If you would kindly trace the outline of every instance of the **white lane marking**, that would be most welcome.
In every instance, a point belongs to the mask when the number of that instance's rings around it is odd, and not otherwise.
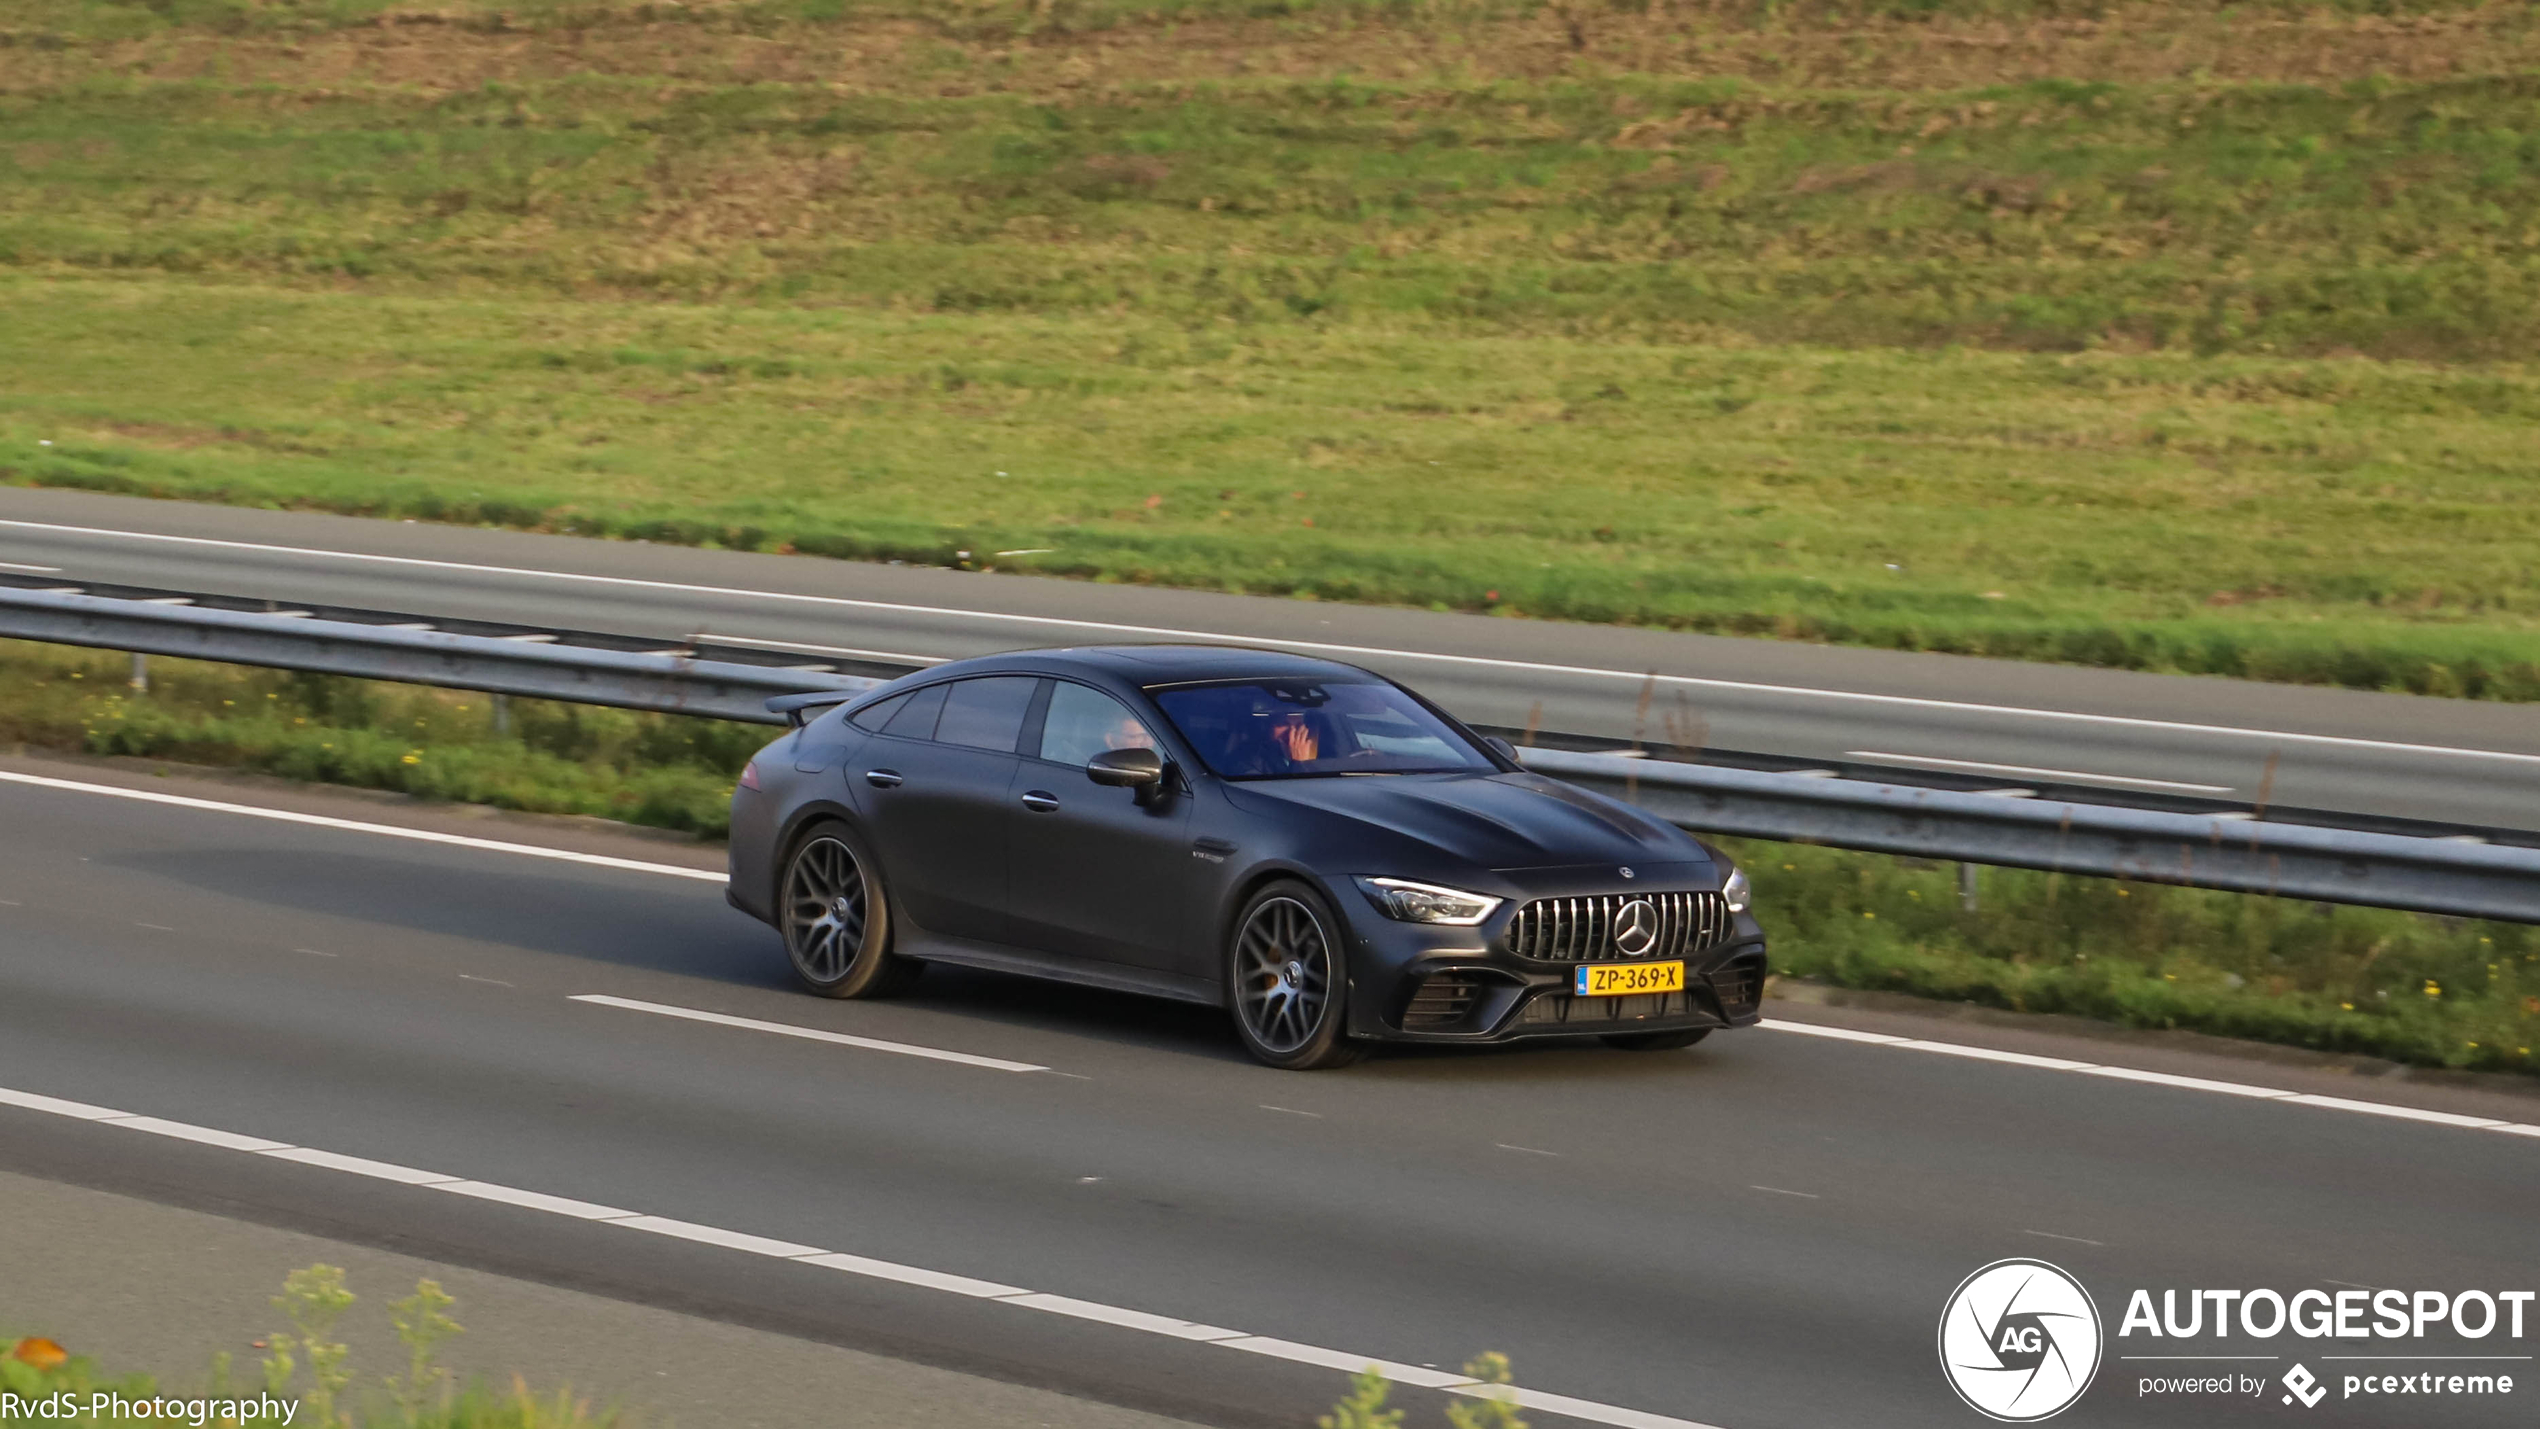
[[[1902,1043],[1907,1048],[1949,1055],[2055,1070],[2076,1071],[2085,1069],[2093,1064],[2067,1059],[2041,1056],[1969,1045],[1916,1040]]]
[[[0,1104],[82,1120],[101,1121],[124,1117],[126,1113],[89,1104],[0,1088]]]
[[[1297,1116],[1318,1119],[1322,1119],[1324,1114],[1268,1104],[1258,1104],[1260,1109]]]
[[[1793,1190],[1751,1183],[1750,1189],[1776,1194],[1811,1199],[1822,1199],[1821,1194]]]
[[[31,573],[50,574],[59,574],[63,568],[58,567],[14,562],[0,561],[0,568]]]
[[[289,1144],[155,1117],[133,1115],[107,1119],[104,1124],[240,1151],[261,1152],[283,1149]]]
[[[1560,1153],[1541,1149],[1506,1143],[1493,1143],[1499,1149],[1504,1149],[1522,1153],[1548,1157],[1558,1157]]]
[[[803,1262],[850,1273],[978,1298],[1010,1299],[1031,1294],[1025,1288],[842,1253],[831,1253],[801,1258]]]
[[[1939,710],[2057,720],[2320,745],[2499,760],[2540,765],[2540,755],[2187,722],[1771,684],[1431,652],[1058,617],[1027,615],[484,564],[15,520],[0,520],[1,527],[381,564],[924,615],[1321,651],[1345,655],[1386,657],[1555,674],[1850,701]]]
[[[1246,1332],[1190,1322],[1176,1318],[1045,1293],[1030,1292],[1003,1298],[1005,1303],[1180,1339],[1207,1342],[1242,1339]]]
[[[731,645],[779,651],[857,657],[931,665],[946,663],[954,657],[924,655],[738,636],[699,632],[689,637],[696,643]]]
[[[1903,765],[2049,779],[2212,794],[2231,793],[2233,787],[2056,769],[1874,751],[1848,750],[1845,757]],[[2033,795],[2033,791],[2019,790],[1983,791],[2016,798]]]
[[[2289,1105],[2299,1105],[2540,1138],[2540,1125],[2511,1124],[2502,1120],[2391,1104],[2300,1093],[2270,1087],[2205,1079],[1957,1044],[1907,1038],[1769,1018],[1754,1025],[1765,1029],[2077,1073],[2224,1095],[2270,1100]]]
[[[1221,1342],[1226,1347],[1322,1367],[1354,1375],[1373,1365],[1395,1382],[1424,1388],[1453,1388],[1478,1383],[1470,1377],[1397,1362],[1373,1359],[1263,1336],[1249,1336]],[[1683,1421],[1667,1421],[1678,1425]]]
[[[0,1086],[0,1104],[106,1125],[149,1124],[140,1129],[182,1128],[188,1138],[292,1161],[311,1167],[395,1181],[540,1212],[613,1225],[857,1275],[1091,1321],[1124,1329],[1356,1374],[1372,1366],[1397,1383],[1484,1398],[1505,1397],[1527,1408],[1627,1429],[1719,1429],[1714,1425],[1514,1386],[1495,1386],[1432,1368],[1225,1329],[1166,1316],[873,1259],[491,1183],[441,1179],[411,1168],[97,1107]]]
[[[430,1188],[548,1213],[595,1221],[612,1221],[633,1219],[638,1213],[582,1201],[488,1183],[469,1180],[435,1184]]]
[[[580,864],[722,883],[727,881],[726,873],[494,840],[147,791],[0,770],[0,781],[206,811],[233,814],[307,826],[354,832]]]
[[[1009,1072],[1042,1072],[1050,1070],[1043,1066],[961,1052],[881,1040],[811,1028],[597,994],[573,995],[569,1000],[699,1022]]]
[[[2298,1104],[2366,1114],[2400,1118],[2474,1129],[2498,1128],[2507,1125],[2502,1119],[2472,1116],[2405,1106],[2309,1094],[2299,1094],[2282,1099],[2289,1104]]]
[[[2030,1229],[2022,1232],[2033,1236],[2094,1246],[2104,1247],[2106,1243],[2091,1239]]]
[[[2272,1099],[2288,1098],[2295,1095],[2288,1090],[2128,1068],[2095,1066],[2083,1069],[2087,1074],[2228,1095]]]
[[[493,978],[467,974],[458,974],[460,979],[509,988],[516,987],[513,983]]]
[[[284,1147],[264,1151],[265,1156],[414,1186],[426,1186],[458,1182],[461,1178],[399,1165],[308,1148]]]
[[[824,1254],[823,1248],[737,1232],[695,1223],[648,1215],[639,1215],[613,1222],[619,1226],[779,1259],[795,1259]]]

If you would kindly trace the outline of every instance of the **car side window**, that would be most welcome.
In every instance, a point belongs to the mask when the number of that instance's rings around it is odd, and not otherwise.
[[[876,732],[882,731],[901,707],[912,697],[908,693],[870,704],[854,711],[848,717],[850,722],[865,730]]]
[[[1157,749],[1157,741],[1142,723],[1118,700],[1085,686],[1061,681],[1053,689],[1043,726],[1038,753],[1043,760],[1080,767],[1107,750],[1134,748]]]
[[[911,693],[897,711],[889,719],[882,732],[889,735],[915,739],[932,740],[935,736],[938,722],[945,705],[948,686],[939,684]]]
[[[1016,752],[1024,719],[1040,681],[1035,676],[988,676],[953,682],[935,733],[936,741],[1009,753]]]

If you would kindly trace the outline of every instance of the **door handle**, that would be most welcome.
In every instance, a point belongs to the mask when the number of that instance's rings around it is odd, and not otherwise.
[[[1060,802],[1056,796],[1045,791],[1034,790],[1023,793],[1020,797],[1021,802],[1028,808],[1036,812],[1056,812],[1060,807]]]
[[[904,782],[903,776],[895,771],[884,769],[866,770],[864,777],[870,786],[884,789],[898,787]]]

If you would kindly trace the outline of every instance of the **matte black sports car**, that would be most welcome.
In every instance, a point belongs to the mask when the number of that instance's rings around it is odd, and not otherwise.
[[[1225,1006],[1250,1053],[1273,1066],[1303,1070],[1348,1062],[1358,1041],[1481,1042],[1589,1034],[1626,1048],[1673,1048],[1757,1019],[1766,952],[1741,873],[1703,843],[1624,804],[1521,770],[1506,743],[1482,737],[1398,683],[1345,664],[1239,648],[1135,646],[1019,652],[949,663],[846,701],[810,694],[770,702],[808,721],[758,754],[733,795],[729,898],[778,929],[802,984],[828,997],[884,996],[929,962],[961,964]]]

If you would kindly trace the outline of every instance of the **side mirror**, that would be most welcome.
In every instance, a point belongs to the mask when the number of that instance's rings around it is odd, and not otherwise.
[[[1094,756],[1085,766],[1088,779],[1099,785],[1137,789],[1142,795],[1162,787],[1165,765],[1158,752],[1150,748],[1128,748],[1105,751]]]
[[[1512,762],[1518,762],[1517,750],[1508,740],[1497,736],[1486,736],[1485,743],[1503,757]]]

